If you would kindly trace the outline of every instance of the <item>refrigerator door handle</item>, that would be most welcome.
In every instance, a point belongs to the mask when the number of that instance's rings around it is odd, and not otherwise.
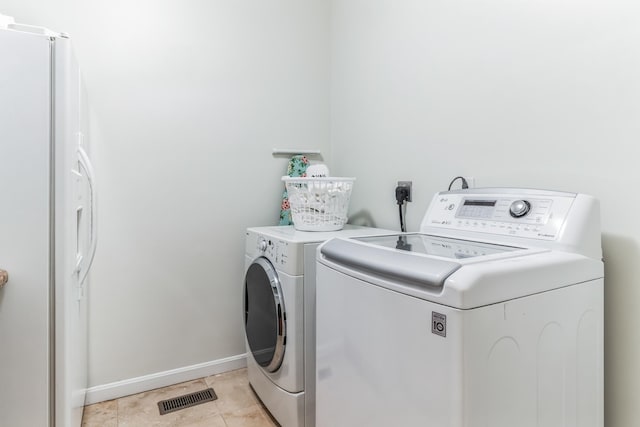
[[[90,221],[90,242],[88,250],[87,257],[84,259],[85,265],[79,272],[79,285],[82,286],[90,269],[93,262],[96,250],[97,244],[96,199],[96,194],[93,167],[85,150],[80,145],[77,150],[79,162],[81,166],[85,171],[90,191],[90,206],[91,210]]]

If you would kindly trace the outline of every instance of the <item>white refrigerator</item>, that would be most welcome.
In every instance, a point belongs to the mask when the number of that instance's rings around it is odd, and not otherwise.
[[[37,27],[15,24],[12,18],[0,15],[0,269],[8,273],[8,281],[0,287],[0,427],[63,427],[80,426],[87,385],[87,275],[96,249],[95,193],[93,173],[88,154],[88,122],[86,97],[68,36]]]

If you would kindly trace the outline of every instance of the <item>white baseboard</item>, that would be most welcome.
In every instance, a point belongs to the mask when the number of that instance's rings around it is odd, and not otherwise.
[[[194,365],[171,370],[92,387],[87,389],[86,400],[86,405],[96,403],[146,391],[221,373],[246,367],[246,353],[226,358]]]

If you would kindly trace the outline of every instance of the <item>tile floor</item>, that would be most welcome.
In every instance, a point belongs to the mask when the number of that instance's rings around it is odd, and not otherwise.
[[[113,400],[90,405],[85,408],[82,427],[135,427],[152,426],[162,427],[166,426],[177,427],[277,427],[278,425],[270,416],[249,386],[246,369],[229,372]],[[205,403],[160,416],[157,402],[163,400],[202,390],[212,387],[219,399]]]

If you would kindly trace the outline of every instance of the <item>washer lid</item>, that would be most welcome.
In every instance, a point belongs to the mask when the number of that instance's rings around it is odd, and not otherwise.
[[[489,243],[455,239],[423,234],[400,234],[389,236],[374,236],[354,239],[384,247],[440,257],[454,260],[458,260],[522,250],[524,248]]]
[[[445,280],[464,265],[496,259],[523,255],[531,250],[516,247],[448,238],[421,234],[400,234],[391,236],[380,236],[351,239],[338,238],[330,240],[321,246],[320,251],[323,258],[332,263],[341,265],[405,284],[413,287],[427,289],[440,288],[444,285]]]
[[[420,234],[403,234],[384,238],[346,239],[332,239],[319,247],[318,262],[332,269],[366,283],[459,309],[469,309],[522,297],[600,278],[603,274],[603,263],[575,253],[539,248],[523,248]],[[317,286],[322,286],[319,280]]]

